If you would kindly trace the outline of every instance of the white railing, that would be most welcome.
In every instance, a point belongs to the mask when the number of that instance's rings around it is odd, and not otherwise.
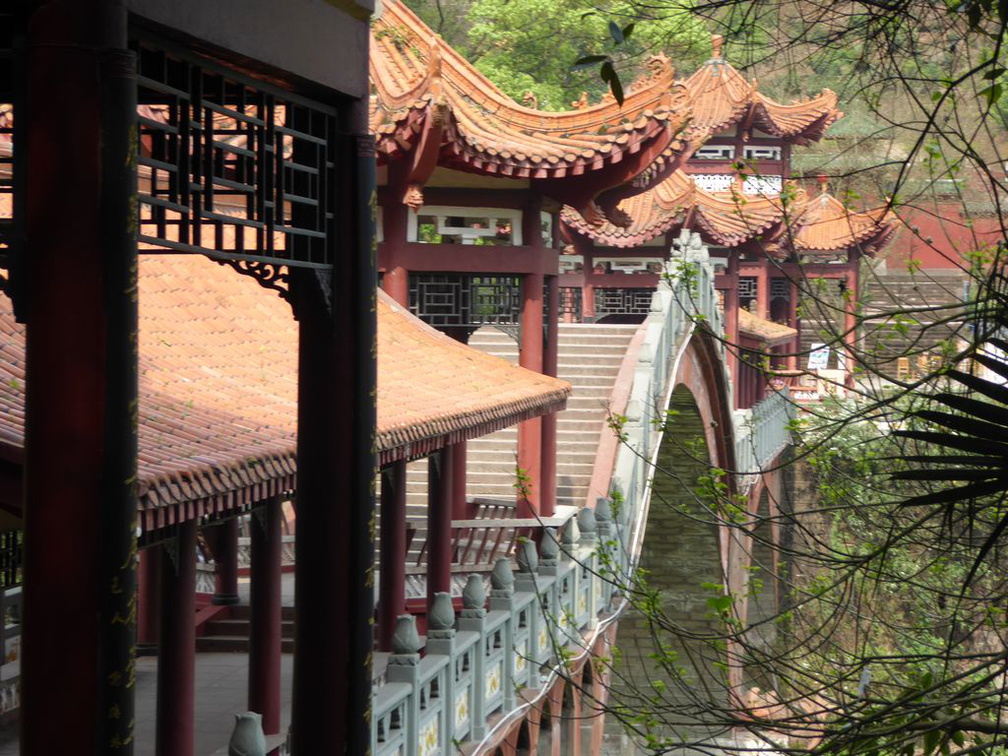
[[[457,617],[448,593],[439,593],[428,616],[426,646],[419,640],[413,615],[400,615],[386,672],[374,689],[372,753],[417,756],[453,753],[458,742],[472,741],[475,754],[491,735],[488,722],[505,723],[513,710],[535,698],[529,691],[545,692],[560,669],[559,648],[588,649],[593,627],[598,625],[600,612],[608,610],[614,584],[604,576],[624,566],[609,545],[618,540],[618,531],[604,511],[599,519],[587,508],[558,529],[545,528],[538,552],[532,540],[522,542],[516,570],[508,558],[499,558],[491,574],[492,589],[488,600],[481,575],[471,575],[463,594],[463,609]],[[515,694],[524,689],[521,700]]]

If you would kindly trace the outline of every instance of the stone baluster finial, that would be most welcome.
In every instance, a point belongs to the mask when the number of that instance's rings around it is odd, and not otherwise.
[[[228,750],[228,756],[266,756],[266,750],[267,746],[262,725],[262,714],[250,711],[235,715],[235,726],[229,741]]]
[[[597,497],[594,513],[597,529],[600,535],[606,535],[610,534],[612,526],[612,510],[610,500],[606,497]]]
[[[393,653],[397,655],[403,655],[418,654],[422,646],[416,626],[416,618],[410,614],[397,616],[397,624],[392,639],[392,645]]]
[[[485,615],[486,594],[483,577],[477,574],[471,574],[468,578],[465,586],[463,590],[463,606],[462,617],[481,617]]]
[[[527,538],[521,538],[519,542],[517,550],[516,559],[520,573],[537,573],[539,560],[534,541]]]
[[[582,541],[592,541],[596,540],[596,532],[597,526],[594,511],[588,507],[584,507],[579,512],[577,516],[577,520],[580,532],[580,537]]]
[[[503,556],[497,559],[491,574],[491,586],[493,592],[503,592],[509,595],[513,591],[514,583],[514,578],[509,560]]]
[[[562,542],[568,551],[580,540],[580,530],[577,519],[574,518],[569,520],[564,528],[562,535]]]
[[[560,555],[560,546],[556,529],[552,527],[546,527],[543,532],[543,536],[540,545],[540,557],[543,565],[555,565]]]
[[[435,632],[440,633],[450,632],[454,634],[455,613],[450,592],[436,592],[428,614],[428,635],[432,636]]]

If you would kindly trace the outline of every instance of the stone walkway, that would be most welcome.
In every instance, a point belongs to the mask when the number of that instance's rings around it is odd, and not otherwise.
[[[245,653],[199,653],[196,657],[195,692],[196,707],[195,730],[195,756],[208,756],[227,746],[234,724],[233,714],[247,710],[247,687],[248,659]],[[157,661],[155,655],[137,659],[136,728],[135,756],[154,756]],[[290,720],[291,690],[293,659],[292,654],[284,654],[281,659],[281,705],[282,731],[286,731]],[[0,729],[0,756],[18,756],[18,736],[16,724]],[[282,579],[282,598],[284,605],[293,605],[293,574],[285,573]],[[248,601],[248,578],[240,580],[239,593],[244,603]]]
[[[246,710],[247,692],[247,655],[235,653],[202,653],[197,655],[195,690],[196,694],[195,756],[209,756],[227,745],[234,723],[233,714]],[[157,657],[142,657],[137,660],[136,731],[137,740],[134,756],[154,756]],[[291,687],[293,656],[285,653],[281,659],[282,701],[282,730],[286,731],[290,719]],[[16,728],[0,731],[0,756],[18,756],[18,740]]]

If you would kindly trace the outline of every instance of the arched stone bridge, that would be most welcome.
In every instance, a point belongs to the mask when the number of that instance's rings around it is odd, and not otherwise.
[[[611,493],[570,521],[545,529],[537,551],[533,542],[524,543],[516,574],[502,561],[494,572],[488,611],[482,608],[479,580],[470,580],[461,616],[431,617],[423,660],[404,646],[389,659],[386,677],[376,689],[374,753],[434,753],[424,742],[470,742],[469,753],[520,753],[601,752],[607,730],[601,715],[611,698],[633,708],[634,696],[654,693],[647,686],[654,677],[653,636],[666,623],[696,637],[712,631],[709,599],[730,596],[731,611],[744,624],[750,611],[769,612],[774,606],[773,516],[767,507],[779,501],[780,481],[775,466],[789,444],[790,405],[785,394],[773,394],[750,410],[734,411],[719,304],[707,252],[697,240],[684,236],[652,301],[628,399],[616,422],[621,436],[608,487]],[[725,697],[747,683],[736,649],[731,644],[713,657],[699,646],[679,651],[691,660],[677,696],[703,688]],[[638,567],[648,572],[648,587],[659,593],[662,619],[655,631],[632,607]],[[615,644],[622,650],[617,679],[630,675],[635,685],[616,685],[609,664]],[[753,575],[762,580],[763,590],[749,591]]]

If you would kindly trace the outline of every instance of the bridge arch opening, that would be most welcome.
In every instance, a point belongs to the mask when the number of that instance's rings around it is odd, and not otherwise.
[[[648,712],[651,722],[636,723],[637,736],[623,736],[638,740],[648,733],[678,742],[707,738],[714,734],[704,726],[703,709],[723,705],[727,694],[726,654],[718,612],[725,608],[725,580],[722,556],[721,498],[716,491],[721,482],[714,462],[718,454],[709,441],[710,429],[694,395],[684,383],[673,390],[658,456],[640,559],[641,582],[635,597],[635,606],[620,622],[616,644],[619,650],[613,684],[613,704],[627,712]],[[689,723],[680,713],[690,710]]]

